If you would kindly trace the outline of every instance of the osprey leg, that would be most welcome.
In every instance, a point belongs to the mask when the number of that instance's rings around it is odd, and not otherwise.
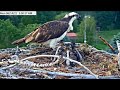
[[[17,44],[15,55],[18,55],[20,52],[19,46]]]
[[[66,65],[69,66],[70,65],[70,61],[68,60],[66,60]],[[69,56],[70,52],[71,51],[67,50],[67,58],[71,57]]]
[[[56,55],[57,55],[59,50],[61,47],[62,46],[58,46],[56,51],[55,54]],[[53,60],[54,62],[56,58],[54,58]]]

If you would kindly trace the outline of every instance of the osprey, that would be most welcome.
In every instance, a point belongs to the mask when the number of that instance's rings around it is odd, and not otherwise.
[[[81,17],[80,16],[78,13],[73,12],[66,14],[62,19],[58,20],[56,20],[45,23],[37,28],[33,31],[24,37],[13,42],[11,43],[14,44],[18,45],[22,43],[27,43],[31,42],[36,43],[40,43],[44,45],[48,45],[50,48],[54,49],[59,41],[60,41],[66,36],[67,32],[70,32],[68,31],[73,30],[73,26],[72,25],[73,21]]]

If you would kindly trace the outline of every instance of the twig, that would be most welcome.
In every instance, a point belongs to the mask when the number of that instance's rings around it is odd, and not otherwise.
[[[0,75],[5,76],[7,76],[7,74],[4,70],[0,69]]]
[[[37,56],[32,56],[19,60],[20,61],[24,61],[28,59],[30,59],[40,57],[52,57],[59,58],[59,56],[57,55],[35,55]]]
[[[63,56],[63,59],[68,60],[70,61],[78,64],[84,68],[91,74],[97,78],[95,79],[98,79],[98,75],[96,75],[93,73],[86,67],[79,62],[71,59]],[[32,56],[25,58],[19,61],[24,61],[24,60],[33,58],[42,57],[54,57],[59,58],[59,56],[57,55],[39,55],[35,56]]]
[[[0,65],[7,65],[8,63],[8,61],[2,61],[1,63],[0,61]]]
[[[68,67],[70,65],[70,61],[68,60],[66,60],[66,63]],[[69,58],[69,54],[70,54],[69,50],[67,50],[67,58]]]
[[[59,50],[61,47],[62,46],[58,46],[57,50],[56,51],[55,55],[57,55]],[[54,57],[53,61],[55,61],[56,58]]]
[[[17,79],[17,76],[16,78],[14,74],[11,74],[11,72],[7,70],[4,70],[0,69],[0,74],[3,76],[1,77],[0,78],[13,79]]]
[[[91,74],[97,78],[95,79],[98,79],[98,75],[96,75],[93,73],[85,66],[79,62],[75,60],[69,59],[71,58],[64,57],[62,58],[66,59],[70,61],[78,64],[84,68]]]
[[[117,43],[118,51],[119,51],[117,56],[119,68],[120,70],[120,44],[118,40],[115,42]]]
[[[35,56],[32,56],[19,60],[14,61],[19,63],[24,61],[25,60],[33,58],[42,57],[54,57],[59,58],[61,56],[57,55],[39,55]],[[78,64],[87,70],[87,71],[98,79],[98,75],[96,75],[93,73],[86,67],[79,62],[71,59],[67,57],[64,57],[63,55],[63,59],[68,60],[70,61]],[[1,68],[1,69],[5,69],[15,66],[17,63],[14,64],[6,67]]]
[[[87,79],[96,79],[90,75],[88,75],[84,74],[86,75],[82,74],[82,77],[72,77],[69,79],[84,79],[82,78]],[[120,79],[120,77],[118,76],[99,76],[99,79]]]
[[[45,67],[52,66],[58,63],[60,59],[60,56],[54,55],[38,55],[36,56],[32,56],[22,59],[18,61],[16,61],[17,63],[26,65],[32,67],[39,67],[37,68],[41,67]],[[28,59],[34,58],[38,58],[36,57],[52,57],[57,58],[57,60],[53,62],[49,63],[41,64],[32,63],[34,64],[27,64],[22,61],[24,61]]]
[[[99,36],[99,37],[106,45],[110,47],[110,48],[114,53],[115,49],[103,38],[104,37]]]
[[[80,74],[70,73],[58,72],[54,71],[56,72],[50,71],[49,71],[41,69],[36,70],[30,69],[21,69],[17,68],[19,69],[15,68],[14,70],[16,70],[20,72],[20,71],[24,71],[25,73],[25,71],[31,73],[31,72],[34,73],[44,73],[52,75],[58,75],[65,76],[78,77],[88,76],[89,77],[96,78],[92,75]]]
[[[15,77],[10,77],[6,76],[8,77],[0,77],[0,79],[32,79],[34,78],[30,78],[21,76],[15,76],[17,77],[13,76]]]
[[[96,77],[92,76],[94,75],[82,74],[72,73],[58,72],[54,71],[56,72],[50,71],[49,71],[42,69],[35,70],[31,69],[15,68],[14,70],[20,72],[22,71],[30,73],[45,73],[50,75],[54,75],[57,76],[55,75],[63,76],[72,77],[69,79],[96,79]],[[120,77],[118,76],[99,76],[99,79],[120,79]]]
[[[18,64],[17,63],[4,67],[0,68],[0,69],[4,70],[2,69],[7,69],[12,67]]]
[[[78,54],[80,58],[80,60],[83,60],[82,56],[77,49],[76,47],[75,49]]]

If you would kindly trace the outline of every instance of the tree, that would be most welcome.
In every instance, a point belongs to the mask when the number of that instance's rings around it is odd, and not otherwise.
[[[116,19],[117,11],[96,11],[94,15],[95,15],[95,19],[97,20],[97,24],[100,28],[101,26],[101,30],[110,30],[115,28],[116,27],[116,23],[118,19],[117,17]]]
[[[50,21],[54,20],[56,15],[57,15],[61,12],[59,11],[38,11],[37,14],[38,23],[41,23],[42,24],[47,22]]]
[[[114,54],[115,52],[117,55],[118,51],[118,50],[116,42],[117,40],[120,41],[120,33],[116,34],[118,35],[114,35],[114,36],[109,43],[110,43],[115,50]],[[113,53],[111,49],[108,48],[107,51],[111,53]]]
[[[25,25],[37,23],[38,19],[37,21],[37,16],[24,16],[21,18],[21,22]]]
[[[55,16],[55,20],[56,18],[57,20],[62,18],[67,14],[69,13],[67,12],[63,12]]]
[[[21,29],[21,38],[28,34],[41,25],[39,24],[35,24],[37,23],[33,24],[29,24],[24,27],[24,29]]]
[[[0,24],[1,22],[0,27],[0,48],[1,48],[11,47],[11,45],[12,47],[11,42],[19,36],[18,33],[19,35],[19,29],[16,28],[16,25],[15,27],[9,19],[5,20],[0,20]]]
[[[85,22],[86,24],[86,35],[87,43],[91,45],[94,45],[95,41],[96,27],[96,22],[94,18],[94,17],[91,16],[89,19],[88,17],[83,19],[80,24],[78,28],[79,32],[78,33],[78,42],[83,42],[84,40],[84,36],[85,26]]]

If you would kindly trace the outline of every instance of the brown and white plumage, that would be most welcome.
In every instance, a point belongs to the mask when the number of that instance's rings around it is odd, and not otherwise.
[[[49,47],[54,48],[55,48],[55,47],[57,43],[58,42],[64,38],[67,33],[68,32],[73,29],[73,28],[72,24],[74,20],[78,18],[80,16],[76,13],[72,12],[73,13],[70,13],[66,15],[65,16],[65,17],[59,20],[51,21],[46,23],[41,26],[40,26],[30,33],[23,38],[17,40],[13,42],[12,43],[12,44],[16,44],[18,45],[22,43],[30,43],[28,42],[42,43],[46,45],[49,45]]]

